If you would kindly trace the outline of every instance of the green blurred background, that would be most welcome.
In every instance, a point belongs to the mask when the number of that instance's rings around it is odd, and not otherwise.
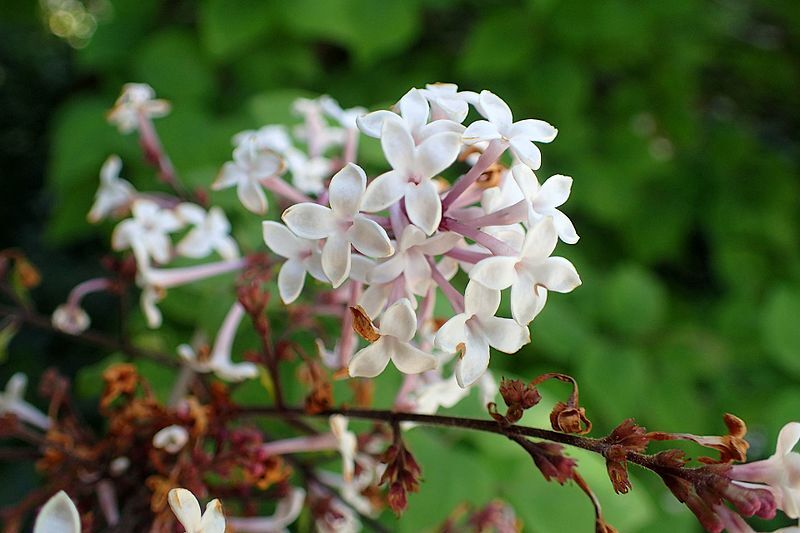
[[[518,117],[544,118],[560,128],[557,141],[544,147],[541,178],[560,172],[576,178],[566,209],[582,238],[576,246],[557,249],[575,262],[585,284],[571,295],[554,295],[532,326],[533,345],[514,357],[494,355],[491,368],[500,374],[530,377],[545,371],[571,372],[582,385],[581,398],[599,434],[631,415],[648,428],[709,434],[723,432],[721,413],[732,412],[749,422],[752,459],[770,454],[778,430],[788,420],[800,418],[800,199],[797,133],[800,129],[800,4],[794,0],[671,0],[667,2],[564,0],[497,1],[429,0],[158,1],[154,0],[4,0],[0,6],[0,218],[0,244],[23,248],[44,272],[44,283],[32,295],[48,313],[76,282],[101,272],[97,261],[107,250],[111,226],[91,227],[85,220],[105,156],[118,152],[126,163],[122,174],[140,188],[153,187],[152,173],[142,164],[134,136],[120,136],[103,120],[124,82],[146,82],[173,104],[173,113],[156,124],[179,173],[191,185],[207,185],[231,152],[231,134],[270,122],[293,120],[287,107],[294,97],[328,93],[346,106],[386,107],[411,87],[435,81],[455,82],[467,90],[489,89],[506,99]],[[414,429],[410,441],[424,468],[425,482],[398,528],[412,532],[439,523],[460,500],[484,503],[497,494],[512,502],[529,531],[589,531],[591,510],[577,489],[546,484],[522,451],[496,439]],[[649,475],[635,471],[633,493],[614,496],[601,463],[580,455],[587,479],[595,485],[614,525],[624,532],[694,531],[694,519]],[[52,363],[76,378],[88,411],[93,406],[98,366],[78,372],[109,355],[36,332],[22,332],[11,345],[1,378],[21,369],[35,376]],[[135,313],[133,329],[138,340],[171,352],[199,323],[213,332],[224,313],[214,295],[230,299],[230,285],[210,284],[188,291],[173,291],[163,307],[170,326],[154,335]],[[91,297],[86,304],[97,328],[114,329],[113,298]],[[22,488],[37,483],[30,467],[20,464],[3,472],[19,481],[3,491],[3,501],[17,500]],[[241,213],[236,235],[247,249],[261,249],[258,219]],[[228,191],[213,196],[215,202],[235,207],[235,195]],[[454,411],[474,415],[481,409],[474,398]],[[543,422],[546,408],[526,422]]]

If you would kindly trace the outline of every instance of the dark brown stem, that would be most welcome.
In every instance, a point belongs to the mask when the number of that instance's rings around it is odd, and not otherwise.
[[[16,308],[0,304],[0,316],[7,316],[38,329],[47,331],[87,344],[113,351],[121,352],[131,357],[143,357],[171,367],[177,367],[178,363],[175,358],[167,354],[133,346],[94,330],[88,330],[76,335],[69,334],[56,329],[49,318],[38,313],[20,308]]]
[[[424,425],[455,428],[494,433],[508,436],[531,437],[587,450],[605,457],[610,444],[606,440],[563,433],[547,429],[515,425],[503,426],[492,420],[380,410],[342,408],[330,409],[319,413],[309,414],[301,408],[293,407],[276,408],[266,407],[248,407],[239,411],[238,416],[269,416],[284,417],[288,415],[312,417],[327,417],[338,414],[357,419],[378,421],[393,425],[403,422],[412,422]],[[655,456],[636,452],[628,452],[627,460],[639,466],[652,471],[660,475],[667,474],[693,481],[698,475],[702,475],[702,469],[666,466]]]

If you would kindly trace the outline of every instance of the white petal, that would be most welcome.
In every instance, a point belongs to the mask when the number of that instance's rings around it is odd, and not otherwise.
[[[581,280],[573,264],[565,258],[559,257],[548,257],[542,264],[530,269],[537,282],[552,291],[564,293],[570,292],[581,284]]]
[[[225,533],[226,528],[222,505],[219,499],[214,499],[207,504],[206,508],[201,520],[200,526],[202,533]]]
[[[227,236],[216,241],[215,248],[217,252],[223,259],[230,260],[238,258],[240,254],[238,246],[235,240],[231,236]]]
[[[414,337],[417,327],[417,321],[416,316],[410,302],[407,298],[401,298],[388,307],[384,313],[380,323],[379,332],[383,335],[393,336],[403,342],[408,342]]]
[[[423,296],[432,282],[431,272],[431,268],[423,254],[415,249],[413,249],[406,254],[405,269],[403,273],[408,287],[416,294]]]
[[[81,533],[81,526],[80,517],[77,509],[72,501],[63,490],[57,493],[48,500],[40,511],[34,525],[33,533]]]
[[[543,183],[533,203],[534,210],[544,213],[548,210],[559,206],[566,202],[570,194],[573,181],[572,177],[561,175],[553,175]]]
[[[414,225],[407,225],[402,232],[398,244],[398,248],[402,251],[406,251],[413,247],[420,245],[426,241],[426,237],[425,233]]]
[[[380,284],[387,283],[394,280],[403,273],[406,263],[404,254],[398,254],[385,261],[376,265],[373,269],[368,279],[370,284]]]
[[[199,503],[195,496],[188,490],[181,488],[177,488],[169,491],[168,496],[168,501],[171,508],[177,519],[184,527],[188,531],[194,532],[199,528],[201,519],[201,511]]]
[[[558,237],[551,217],[545,217],[529,230],[525,238],[522,251],[523,261],[527,264],[534,264],[542,261],[552,253],[558,241]]]
[[[291,206],[284,211],[282,218],[288,228],[295,234],[300,237],[308,239],[319,239],[327,237],[336,230],[336,221],[333,212],[327,207],[317,204],[309,202],[305,202]]]
[[[359,211],[360,203],[366,187],[366,176],[363,170],[358,166],[352,163],[349,163],[335,174],[331,180],[329,188],[329,203],[335,214],[339,217],[353,216]]]
[[[479,120],[470,124],[465,130],[462,135],[464,141],[468,143],[474,143],[480,141],[487,141],[501,138],[501,135],[498,130],[496,125],[486,120]]]
[[[512,113],[509,107],[503,100],[493,93],[487,90],[482,90],[479,96],[478,111],[501,130],[512,125],[513,118]]]
[[[472,331],[472,328],[467,327],[467,339],[464,352],[456,364],[455,369],[455,374],[458,384],[462,387],[468,387],[477,381],[487,370],[490,358],[489,351],[489,347],[486,340],[483,336]]]
[[[428,235],[433,234],[436,230],[441,222],[442,210],[441,200],[438,194],[437,188],[433,181],[427,179],[418,184],[409,184],[406,193],[406,208],[410,221],[421,229]]]
[[[351,279],[363,283],[367,283],[376,265],[374,261],[362,255],[356,254],[351,254],[351,270],[349,275]]]
[[[200,206],[196,204],[188,202],[183,202],[177,206],[176,211],[177,215],[185,222],[195,225],[203,225],[207,215],[205,210]]]
[[[103,184],[112,184],[118,180],[122,166],[122,162],[119,156],[112,154],[106,159],[101,168],[100,173],[100,179]]]
[[[283,225],[277,222],[271,221],[264,221],[262,224],[263,237],[266,244],[272,251],[281,256],[287,258],[296,258],[309,250],[309,244],[299,238]]]
[[[527,273],[522,273],[518,278],[516,283],[511,288],[510,300],[512,316],[517,323],[521,325],[527,325],[542,311],[547,299],[547,290],[543,287],[537,286],[532,278]]]
[[[420,245],[418,249],[428,255],[441,255],[449,251],[455,247],[462,238],[460,235],[454,232],[439,232],[428,239]],[[415,226],[407,226],[411,228]]]
[[[241,182],[248,180],[247,174],[236,164],[232,162],[226,162],[223,166],[220,172],[211,186],[211,190],[221,190],[236,185]]]
[[[461,124],[452,120],[440,119],[441,120],[436,120],[425,125],[416,132],[416,137],[418,141],[422,141],[436,134],[444,132],[449,132],[457,134],[460,138],[464,133],[466,128]]]
[[[381,134],[381,144],[386,158],[393,169],[404,171],[410,171],[413,167],[414,162],[415,146],[413,138],[402,120],[387,118],[384,122]]]
[[[580,237],[579,237],[571,220],[563,213],[561,211],[555,210],[551,215],[559,237],[562,241],[568,244],[573,244],[577,243]]]
[[[383,309],[388,299],[392,286],[391,282],[384,284],[372,284],[364,291],[358,301],[358,305],[360,305],[371,319],[376,319]]]
[[[349,362],[348,369],[350,377],[361,377],[372,378],[381,374],[388,364],[391,357],[390,347],[386,341],[390,338],[382,337],[372,344],[358,351]]]
[[[245,179],[238,182],[237,189],[237,196],[246,209],[256,214],[262,215],[266,213],[268,205],[266,196],[260,185],[255,180],[249,179]]]
[[[393,204],[402,198],[406,191],[407,177],[403,172],[393,170],[385,173],[374,179],[368,186],[362,199],[361,209],[366,212],[374,212],[382,210]]]
[[[783,456],[789,454],[800,441],[800,423],[796,422],[790,422],[783,427],[780,432],[778,437],[775,455],[778,456]]]
[[[480,323],[489,345],[505,353],[516,353],[521,347],[530,342],[530,335],[528,327],[519,325],[515,320],[491,316],[493,317],[482,317]]]
[[[283,264],[280,269],[277,282],[281,299],[286,304],[292,303],[300,294],[304,285],[306,275],[306,271],[301,261],[294,259],[290,259]]]
[[[429,106],[427,101],[418,89],[412,88],[402,97],[398,103],[398,107],[404,121],[409,124],[411,131],[416,131],[427,123],[429,112]]]
[[[233,363],[228,360],[214,364],[213,371],[217,377],[226,381],[235,382],[240,382],[249,379],[255,378],[258,374],[258,369],[255,364],[249,362]]]
[[[184,257],[195,258],[203,258],[210,254],[212,250],[210,241],[207,234],[198,228],[194,228],[179,242],[176,248],[177,252]]]
[[[511,149],[520,160],[520,161],[534,170],[538,170],[541,165],[541,152],[533,143],[523,137],[519,136],[510,139],[509,142]]]
[[[364,216],[358,215],[353,220],[353,224],[346,233],[347,237],[356,249],[365,255],[378,258],[387,257],[394,253],[394,249],[384,229],[376,222]]]
[[[454,353],[458,351],[458,345],[465,342],[467,338],[467,332],[466,321],[469,317],[463,312],[452,317],[440,327],[435,336],[434,343],[440,349],[448,353]]]
[[[350,270],[351,256],[351,248],[349,240],[343,235],[339,234],[334,234],[329,237],[325,243],[322,253],[322,269],[330,281],[334,288],[339,286],[346,280]]]
[[[539,191],[540,186],[533,170],[525,164],[519,164],[512,167],[512,176],[527,200],[531,201],[535,199]]]
[[[515,267],[519,260],[516,256],[494,256],[480,260],[470,271],[469,278],[481,284],[490,289],[501,290],[510,286],[516,281],[517,275]]]
[[[390,111],[384,110],[374,111],[356,119],[357,127],[367,136],[375,138],[380,138],[384,121],[389,117],[396,119],[398,118],[396,114]]]
[[[392,351],[392,360],[396,367],[404,374],[417,374],[435,369],[437,365],[437,361],[436,357],[417,348],[406,342],[401,342],[393,338],[389,338],[390,342],[394,345]]]
[[[431,136],[421,143],[417,148],[415,156],[415,165],[416,177],[420,179],[432,178],[450,166],[457,158],[461,148],[461,137],[459,134],[450,132],[443,132]]]
[[[493,316],[499,307],[501,298],[500,291],[487,288],[480,283],[470,280],[465,291],[465,313],[469,316],[477,315],[478,316]]]
[[[509,132],[509,137],[522,136],[532,141],[548,143],[554,140],[557,135],[558,130],[550,124],[544,121],[535,119],[526,119],[517,122],[512,125]]]

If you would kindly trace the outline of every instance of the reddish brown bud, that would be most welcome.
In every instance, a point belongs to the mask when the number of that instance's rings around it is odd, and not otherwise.
[[[534,406],[541,400],[541,396],[536,388],[528,385],[517,379],[510,380],[503,378],[499,386],[499,391],[507,406],[518,406],[524,409],[528,409]]]
[[[419,478],[421,474],[421,469],[411,453],[405,446],[401,438],[396,432],[394,443],[388,447],[380,460],[387,465],[379,484],[389,484],[389,491],[387,497],[389,505],[396,514],[400,515],[405,509],[407,505],[407,492],[417,492],[419,488]]]
[[[613,487],[617,494],[626,494],[632,487],[628,476],[627,465],[627,452],[624,446],[616,444],[611,446],[606,450],[605,455],[607,459],[607,471]]]
[[[567,481],[573,478],[576,461],[563,455],[563,447],[559,444],[544,442],[535,442],[523,437],[512,436],[508,437],[522,446],[529,454],[547,481],[554,479],[562,485]]]

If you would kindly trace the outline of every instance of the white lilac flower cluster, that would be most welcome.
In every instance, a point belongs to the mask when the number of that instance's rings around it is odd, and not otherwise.
[[[391,110],[342,109],[331,97],[297,100],[293,109],[303,120],[293,129],[278,124],[236,134],[232,161],[225,163],[211,189],[235,187],[239,200],[249,211],[263,216],[270,209],[266,191],[271,191],[285,207],[280,221],[263,221],[263,238],[270,250],[283,260],[276,280],[281,298],[288,305],[301,296],[307,275],[331,286],[341,306],[359,306],[377,326],[375,343],[359,350],[351,327],[344,328],[334,351],[325,362],[348,368],[350,376],[375,377],[392,361],[402,373],[427,374],[407,392],[406,401],[426,396],[425,386],[451,391],[441,383],[441,367],[456,354],[454,377],[461,388],[477,383],[487,370],[491,348],[512,354],[530,341],[529,324],[543,308],[549,291],[569,292],[581,283],[571,262],[552,255],[558,241],[574,244],[579,238],[569,218],[559,208],[569,197],[572,179],[558,174],[540,183],[534,172],[541,166],[540,144],[554,140],[558,130],[543,120],[515,120],[508,105],[491,91],[461,91],[453,84],[434,84],[408,91]],[[157,305],[167,289],[245,267],[227,217],[220,207],[207,208],[164,193],[142,193],[120,177],[121,161],[112,155],[101,170],[101,184],[88,218],[93,222],[123,216],[111,235],[114,250],[131,250],[136,260],[143,311],[151,328],[162,322]],[[128,84],[108,118],[124,132],[137,130],[162,170],[171,169],[151,122],[169,109],[148,86]],[[231,345],[244,312],[239,304],[233,302],[209,356],[183,344],[178,353],[197,372],[214,372],[225,380],[241,380],[258,374],[253,364],[231,362]],[[88,327],[90,321],[79,305],[83,295],[106,286],[84,282],[53,317],[55,326],[74,334]],[[372,178],[356,162],[360,134],[378,139],[388,166]],[[437,331],[433,315],[436,299],[444,295],[454,313]],[[165,268],[176,258],[202,259],[214,254],[221,259],[193,266]],[[510,293],[510,318],[498,316],[502,290]],[[462,294],[450,281],[461,269],[470,278]]]
[[[545,121],[531,119],[515,121],[507,104],[493,93],[460,91],[452,84],[437,84],[408,91],[392,110],[382,110],[353,117],[355,111],[343,112],[349,118],[340,125],[353,136],[356,127],[365,135],[379,139],[389,168],[373,178],[344,153],[326,188],[304,191],[316,197],[290,205],[281,215],[282,223],[264,221],[264,240],[275,253],[286,259],[277,278],[282,301],[292,303],[303,291],[306,274],[337,288],[349,283],[352,305],[360,305],[372,321],[378,321],[378,341],[345,358],[351,376],[374,377],[382,372],[390,360],[402,373],[415,374],[435,369],[444,361],[422,346],[431,344],[447,354],[461,353],[454,368],[457,381],[463,388],[477,382],[488,368],[490,347],[512,354],[530,341],[528,326],[544,306],[548,291],[569,292],[580,284],[580,278],[569,260],[551,256],[559,239],[572,244],[579,239],[569,218],[558,209],[569,197],[572,179],[558,174],[540,184],[534,172],[540,168],[541,154],[536,144],[553,141],[558,131]],[[242,170],[256,168],[281,169],[280,151],[274,138],[277,126],[269,126],[241,140],[251,148],[236,148],[274,159],[269,165],[236,166],[240,196],[243,183],[265,183],[279,178]],[[439,293],[446,297],[455,313],[436,333],[431,328],[433,303]],[[305,112],[318,117],[332,104],[328,98],[315,103],[303,102]],[[459,269],[468,273],[470,280],[463,295],[449,282]],[[511,318],[496,317],[504,289],[510,289]],[[452,184],[441,176],[455,167],[464,171]],[[486,187],[486,175],[492,171],[500,174],[496,184]],[[511,152],[510,170],[498,162],[505,151]],[[471,107],[483,118],[464,125]],[[233,170],[223,171],[226,184]],[[306,139],[313,137],[307,120]],[[262,131],[272,141],[259,140]]]

